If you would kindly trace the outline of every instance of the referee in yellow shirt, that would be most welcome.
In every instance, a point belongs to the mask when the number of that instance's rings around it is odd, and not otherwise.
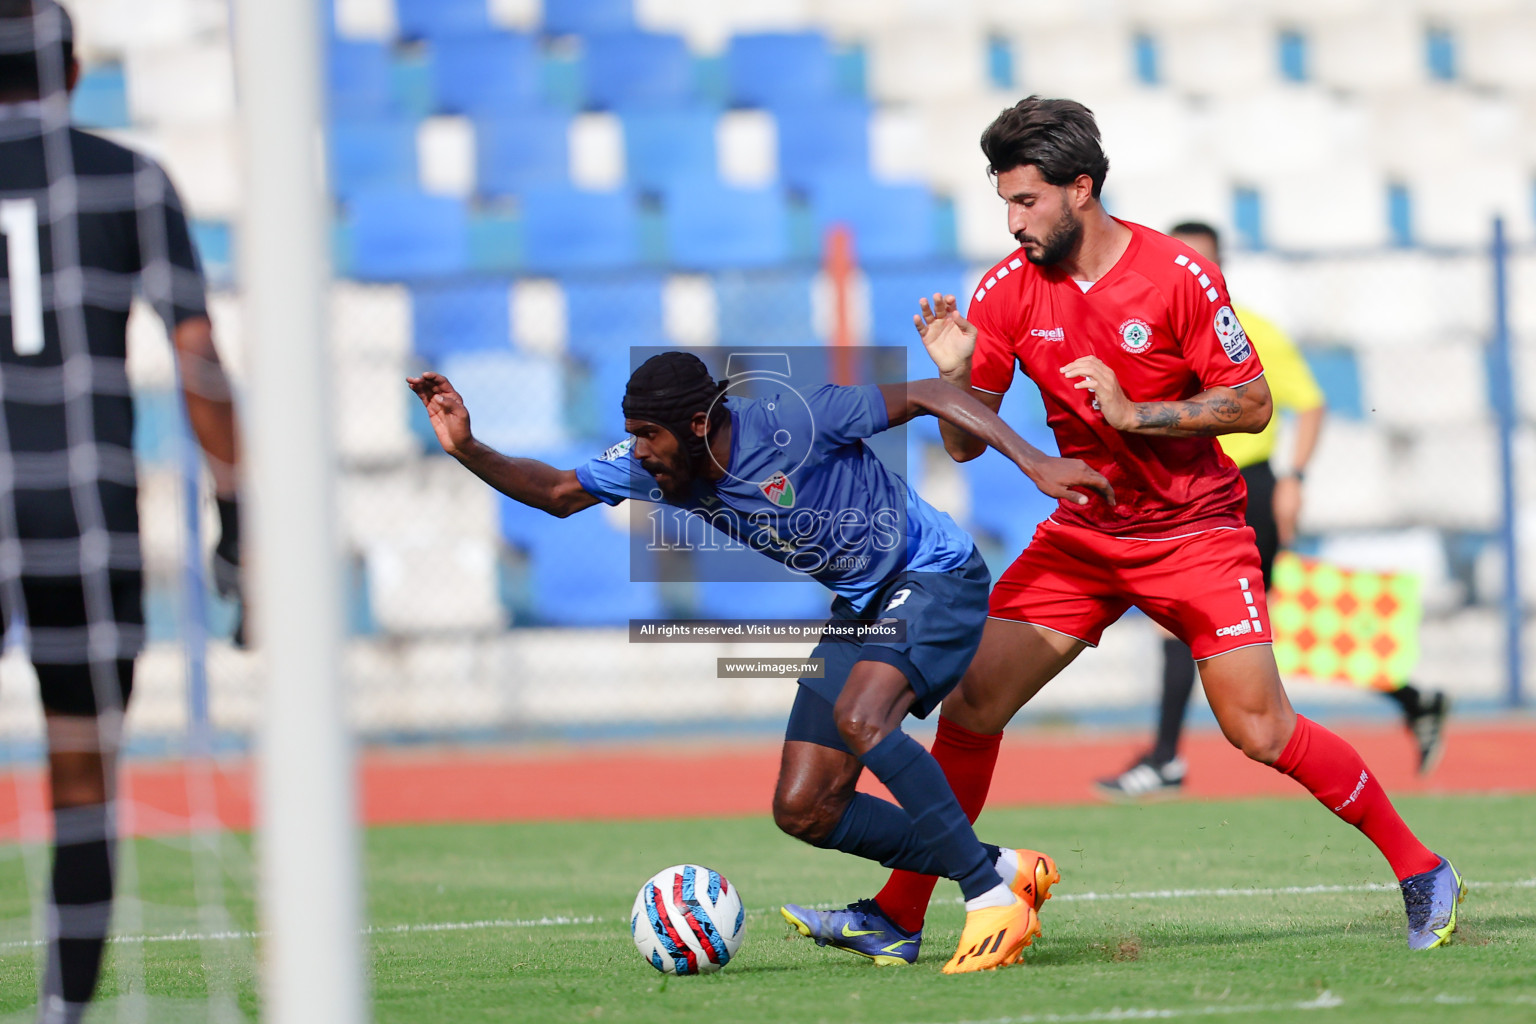
[[[1291,412],[1295,418],[1295,445],[1289,473],[1277,478],[1270,464],[1278,433],[1278,416],[1259,434],[1224,434],[1218,439],[1225,453],[1237,464],[1248,486],[1247,524],[1254,529],[1266,588],[1269,584],[1277,551],[1293,542],[1301,507],[1305,469],[1315,449],[1325,415],[1325,400],[1301,352],[1279,327],[1250,310],[1237,307],[1238,317],[1261,359],[1276,411]],[[1095,784],[1102,795],[1117,799],[1132,799],[1180,791],[1187,767],[1178,756],[1179,741],[1197,670],[1188,646],[1170,636],[1164,638],[1164,668],[1160,718],[1154,747],[1123,773]],[[1448,702],[1443,692],[1426,699],[1411,683],[1385,694],[1398,702],[1418,746],[1420,772],[1433,768],[1441,750]],[[1198,221],[1176,225],[1169,233],[1191,247],[1207,262],[1220,266],[1219,236],[1214,228]]]

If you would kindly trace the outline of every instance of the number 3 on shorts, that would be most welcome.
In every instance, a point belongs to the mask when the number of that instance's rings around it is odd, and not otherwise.
[[[911,593],[911,588],[903,588],[895,593],[885,609],[888,611],[897,608],[906,602]]]

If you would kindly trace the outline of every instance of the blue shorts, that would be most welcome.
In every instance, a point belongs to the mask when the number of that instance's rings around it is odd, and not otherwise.
[[[864,609],[857,609],[842,596],[833,601],[831,620],[900,619],[906,626],[902,641],[823,641],[810,653],[812,658],[824,659],[824,678],[802,678],[785,739],[801,740],[846,751],[830,714],[856,662],[881,661],[901,670],[917,697],[909,713],[923,719],[959,684],[977,649],[987,617],[991,577],[980,554],[974,550],[965,565],[948,572],[904,572],[888,583]]]

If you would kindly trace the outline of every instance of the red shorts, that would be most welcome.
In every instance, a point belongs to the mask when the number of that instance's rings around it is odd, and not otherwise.
[[[998,580],[990,597],[990,616],[1042,626],[1096,646],[1104,630],[1133,605],[1190,646],[1196,661],[1272,640],[1254,531],[1249,527],[1209,529],[1183,537],[1156,540],[1115,537],[1084,528],[1059,524],[1049,519],[1042,523],[1028,546]]]

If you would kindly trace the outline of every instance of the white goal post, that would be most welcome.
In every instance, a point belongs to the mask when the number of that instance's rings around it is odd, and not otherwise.
[[[361,1024],[367,1015],[360,931],[361,903],[353,753],[344,700],[341,654],[342,615],[334,492],[335,449],[330,418],[335,406],[324,314],[329,276],[329,220],[320,165],[321,93],[321,4],[316,0],[237,0],[234,30],[245,170],[239,270],[244,284],[249,391],[245,397],[248,444],[246,491],[250,495],[254,639],[266,663],[258,774],[258,845],[263,1017],[278,1023]]]

